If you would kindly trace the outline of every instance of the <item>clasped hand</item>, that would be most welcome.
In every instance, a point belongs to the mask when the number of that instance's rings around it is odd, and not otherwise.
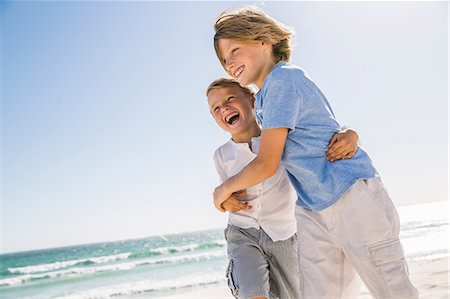
[[[244,209],[247,210],[253,208],[247,201],[247,194],[245,190],[238,191],[230,194],[230,193],[226,191],[222,184],[215,189],[213,194],[214,200],[214,204],[217,209],[222,212],[228,211],[234,213]]]

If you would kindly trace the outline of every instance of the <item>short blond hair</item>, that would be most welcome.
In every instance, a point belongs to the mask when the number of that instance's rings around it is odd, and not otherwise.
[[[233,11],[224,11],[217,19],[214,26],[215,31],[214,40],[214,45],[217,56],[223,66],[223,61],[218,46],[219,39],[229,39],[241,42],[263,41],[273,45],[273,52],[276,62],[283,61],[289,62],[291,54],[291,47],[290,40],[295,31],[285,25],[277,21],[255,6],[245,6]]]
[[[243,87],[236,81],[232,79],[223,77],[215,80],[209,85],[206,91],[206,96],[208,96],[209,92],[214,89],[216,89],[228,87],[235,87],[240,89],[246,94],[252,97],[254,97],[254,93],[251,89],[247,87]]]

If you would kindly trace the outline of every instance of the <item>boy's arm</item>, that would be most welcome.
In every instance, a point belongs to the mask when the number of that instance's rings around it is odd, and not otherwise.
[[[239,191],[233,193],[228,199],[223,202],[223,206],[224,210],[230,212],[234,213],[244,209],[251,209],[252,207],[248,202],[244,202],[239,199],[246,199],[246,191]],[[227,172],[223,167],[223,163],[219,153],[221,149],[218,149],[214,154],[214,164],[219,177],[221,184],[229,178]]]
[[[214,203],[217,209],[223,212],[226,210],[222,207],[222,203],[230,197],[235,192],[257,184],[274,175],[278,169],[282,156],[288,132],[288,128],[274,128],[272,129],[265,129],[261,132],[259,152],[256,158],[253,160],[237,174],[231,177],[216,188],[213,194],[214,199]]]

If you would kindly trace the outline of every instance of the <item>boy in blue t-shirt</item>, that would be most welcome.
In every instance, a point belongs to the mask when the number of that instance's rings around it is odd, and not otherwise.
[[[234,12],[221,15],[215,23],[214,45],[217,55],[225,71],[243,86],[254,84],[259,88],[255,104],[256,116],[262,127],[259,152],[256,158],[238,173],[216,188],[214,192],[214,203],[219,210],[223,211],[222,203],[235,192],[257,184],[274,174],[281,161],[298,195],[296,211],[298,230],[300,269],[305,280],[300,289],[304,298],[336,298],[355,296],[354,280],[357,272],[374,298],[418,298],[417,289],[411,284],[399,237],[399,221],[397,212],[366,152],[359,147],[353,158],[334,162],[327,160],[325,154],[329,140],[340,127],[326,98],[303,70],[296,66],[288,64],[291,52],[290,45],[291,30],[256,8],[245,8]]]
[[[297,241],[297,228],[295,216],[295,202],[298,197],[284,169],[281,164],[275,174],[261,183],[246,189],[223,203],[224,208],[229,212],[228,225],[224,233],[227,243],[227,251],[229,258],[229,265],[227,271],[228,284],[235,298],[290,298],[295,299],[300,298]],[[257,156],[261,130],[256,121],[254,110],[254,93],[248,88],[240,86],[238,82],[228,78],[220,78],[210,84],[206,93],[211,114],[218,125],[231,135],[231,139],[217,149],[214,154],[214,162],[221,181],[225,181],[243,168]],[[348,144],[351,148],[357,144],[356,133],[348,131],[336,134],[341,140],[341,146]],[[335,156],[336,160],[340,158],[340,154]]]

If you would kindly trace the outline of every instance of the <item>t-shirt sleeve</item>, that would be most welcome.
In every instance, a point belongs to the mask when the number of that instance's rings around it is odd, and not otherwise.
[[[219,176],[220,182],[221,183],[225,182],[229,177],[228,176],[224,168],[224,167],[220,154],[220,149],[219,149],[215,151],[214,156],[214,162],[216,170]]]
[[[295,130],[300,118],[300,107],[302,98],[291,83],[284,81],[273,81],[268,87],[264,95],[262,118],[262,129],[277,128],[287,128],[291,131]]]

